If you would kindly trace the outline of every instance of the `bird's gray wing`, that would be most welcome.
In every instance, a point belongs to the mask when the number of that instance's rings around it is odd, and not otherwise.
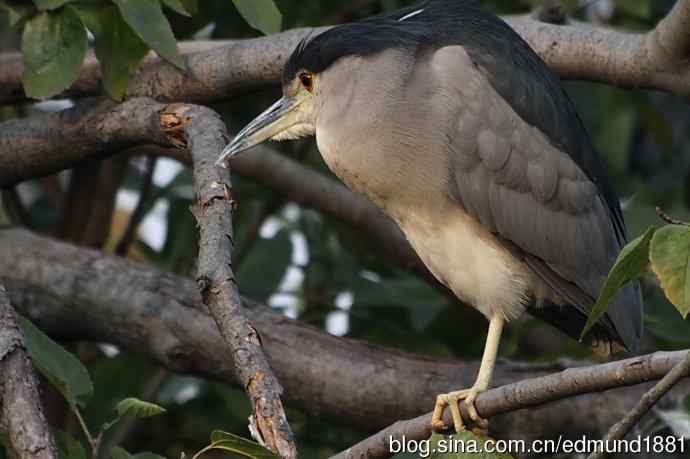
[[[449,142],[452,177],[451,193],[468,212],[499,237],[517,249],[527,265],[567,303],[577,308],[585,319],[621,247],[614,221],[598,186],[578,165],[569,154],[558,147],[537,127],[526,122],[494,87],[474,61],[471,67],[464,66],[471,58],[461,46],[449,46],[436,52],[433,64],[437,77],[447,89],[449,84],[462,107],[454,113],[455,131]],[[620,295],[601,324],[629,348],[635,348],[640,333],[625,300],[640,294],[633,288]],[[449,83],[450,75],[463,75],[458,83]],[[548,94],[534,94],[534,97],[548,97]]]

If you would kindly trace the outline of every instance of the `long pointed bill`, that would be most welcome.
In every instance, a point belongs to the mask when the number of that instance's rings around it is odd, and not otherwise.
[[[273,137],[298,123],[297,114],[296,109],[304,99],[298,95],[294,97],[283,97],[270,107],[258,116],[236,135],[234,139],[224,148],[216,163],[218,166],[226,167],[227,161],[239,153],[259,144],[268,139]]]

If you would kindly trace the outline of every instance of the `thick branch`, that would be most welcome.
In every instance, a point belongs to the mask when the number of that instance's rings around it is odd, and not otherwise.
[[[690,0],[678,0],[671,11],[659,24],[653,33],[657,42],[665,51],[669,58],[687,62],[690,58]]]
[[[581,79],[614,84],[625,87],[638,87],[659,89],[686,95],[690,93],[690,25],[690,8],[688,0],[679,0],[675,8],[655,29],[646,34],[630,34],[599,28],[571,21],[565,25],[549,24],[537,21],[532,15],[513,16],[504,18],[521,35],[563,79]],[[277,82],[284,63],[299,40],[308,34],[327,29],[323,27],[315,29],[296,29],[270,36],[247,40],[220,42],[213,48],[213,42],[202,42],[203,51],[191,52],[185,58],[191,72],[186,75],[164,62],[150,57],[131,82],[128,89],[128,97],[150,97],[165,101],[204,101],[224,99],[251,86]],[[0,103],[17,102],[23,98],[20,79],[23,69],[19,55],[0,56]],[[97,93],[99,73],[95,59],[87,60],[78,80],[68,92],[68,96],[91,95]],[[194,49],[194,43],[182,43],[187,51]]]
[[[40,402],[38,383],[33,367],[24,347],[22,333],[17,323],[17,319],[4,286],[0,283],[0,430],[6,432],[17,458],[28,459],[42,459],[57,458],[57,451]]]
[[[107,101],[87,100],[75,108],[27,119],[17,119],[0,123],[0,187],[7,187],[25,180],[51,174],[74,166],[90,159],[103,159],[116,152],[131,146],[150,143],[171,145],[166,135],[160,130],[157,113],[164,106],[147,99],[133,99],[119,105]]]
[[[227,136],[224,123],[216,113],[205,107],[180,104],[173,104],[166,107],[160,114],[161,125],[171,137],[188,145],[193,159],[194,185],[197,203],[191,208],[199,227],[199,251],[196,281],[204,302],[208,307],[226,343],[230,349],[238,376],[253,404],[252,431],[258,433],[257,440],[286,459],[296,459],[296,449],[280,397],[283,390],[270,367],[263,352],[260,336],[247,320],[232,269],[231,255],[234,243],[232,231],[232,212],[234,203],[229,171],[215,166],[215,160],[227,142]]]
[[[174,371],[190,373],[234,383],[238,381],[232,365],[224,356],[225,344],[204,307],[194,282],[150,269],[128,261],[36,236],[24,230],[0,230],[0,247],[4,255],[0,260],[0,279],[12,288],[14,303],[44,329],[57,336],[110,342],[135,352],[141,352]],[[455,361],[432,360],[329,335],[246,301],[251,310],[252,323],[259,332],[272,367],[286,388],[286,398],[309,412],[371,432],[386,426],[395,420],[411,418],[432,408],[436,394],[472,384],[478,364]],[[518,410],[492,418],[492,433],[500,438],[550,438],[567,431],[574,439],[580,435],[601,436],[638,400],[647,387],[641,386],[570,398],[527,410]],[[538,377],[561,367],[549,368],[499,363],[496,373],[496,385],[500,386],[529,377]],[[654,355],[644,365],[631,367],[628,373],[639,376],[638,382],[661,377],[679,357],[675,353]],[[536,387],[527,382],[525,386],[501,389],[478,406],[483,413],[495,413],[489,407],[504,394],[507,409],[525,405],[527,399],[516,388]],[[569,372],[548,380],[572,388]],[[621,383],[634,383],[631,378],[621,381],[615,372],[608,377]],[[685,384],[677,390],[688,390]]]

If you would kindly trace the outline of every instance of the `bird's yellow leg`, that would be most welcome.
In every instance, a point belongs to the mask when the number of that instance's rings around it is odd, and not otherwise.
[[[505,319],[502,314],[498,313],[491,317],[484,351],[477,379],[471,388],[438,395],[432,418],[432,427],[436,432],[444,429],[443,415],[446,407],[450,408],[456,432],[464,431],[465,427],[459,407],[459,402],[464,400],[469,415],[473,422],[482,430],[488,430],[488,421],[480,417],[474,404],[477,396],[482,392],[487,390],[490,386],[497,357],[498,349]]]

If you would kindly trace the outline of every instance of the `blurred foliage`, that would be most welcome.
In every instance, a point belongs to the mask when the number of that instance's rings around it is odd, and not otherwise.
[[[487,323],[474,309],[459,307],[454,299],[412,274],[389,265],[362,234],[330,216],[286,202],[277,193],[242,177],[233,177],[234,195],[240,204],[235,215],[236,252],[244,254],[235,267],[241,292],[328,331],[431,356],[477,359],[482,353]],[[317,2],[275,0],[276,10],[261,8],[252,0],[147,0],[145,7],[128,0],[36,1],[0,0],[0,51],[25,49],[29,71],[25,79],[32,94],[43,97],[53,94],[70,84],[86,47],[92,47],[103,67],[105,90],[115,99],[123,98],[125,85],[146,51],[153,49],[178,66],[183,66],[172,40],[246,38],[282,29],[350,21],[413,3],[407,0],[321,0]],[[690,221],[690,113],[684,100],[669,95],[584,82],[565,83],[596,146],[609,163],[614,185],[621,195],[631,240],[643,234],[651,224],[662,225],[655,212],[656,205],[678,219]],[[117,457],[128,457],[128,451],[153,451],[170,458],[202,450],[214,428],[249,437],[246,425],[250,407],[242,390],[219,383],[167,373],[136,354],[124,353],[104,344],[69,345],[80,356],[96,388],[82,414],[92,430],[112,420],[117,402],[133,395],[166,406],[167,414],[138,422],[123,431],[117,425],[104,434],[104,445],[118,440]],[[194,275],[197,231],[189,209],[194,196],[189,170],[175,168],[168,180],[157,177],[143,205],[146,218],[128,256],[185,276]],[[525,317],[509,326],[502,342],[501,357],[526,361],[545,361],[561,357],[591,357],[588,350],[537,320]],[[652,276],[643,277],[647,331],[643,351],[690,347],[690,322],[682,319]],[[673,0],[600,0],[596,2],[564,1],[568,13],[583,21],[600,14],[609,25],[627,30],[645,30],[656,24],[672,4]],[[366,435],[339,425],[336,420],[307,415],[291,406],[287,412],[303,458],[324,458],[351,445]],[[54,235],[65,202],[69,173],[34,181],[19,186],[34,230]],[[250,120],[279,96],[279,87],[254,91],[213,106],[234,130]],[[311,141],[276,144],[284,154],[331,176]],[[85,452],[88,446],[72,416],[62,416],[60,442],[77,457],[82,455],[72,439],[77,438]],[[483,0],[485,7],[502,14],[527,13],[542,0]],[[136,199],[146,176],[140,160],[131,163],[120,194]],[[105,250],[115,247],[128,222],[130,209],[120,208]],[[49,107],[30,105],[0,108],[0,120],[27,116]],[[157,242],[146,236],[152,223],[161,226],[162,235]],[[605,3],[614,6],[609,17],[593,10]],[[11,218],[10,212],[0,208],[0,225]],[[57,67],[55,78],[43,79],[43,71]],[[171,169],[170,162],[159,161],[157,172]],[[679,403],[678,412],[690,417],[690,407]],[[659,420],[657,428],[672,432],[669,422]],[[84,26],[92,35],[85,39]],[[150,20],[158,27],[146,27]]]

